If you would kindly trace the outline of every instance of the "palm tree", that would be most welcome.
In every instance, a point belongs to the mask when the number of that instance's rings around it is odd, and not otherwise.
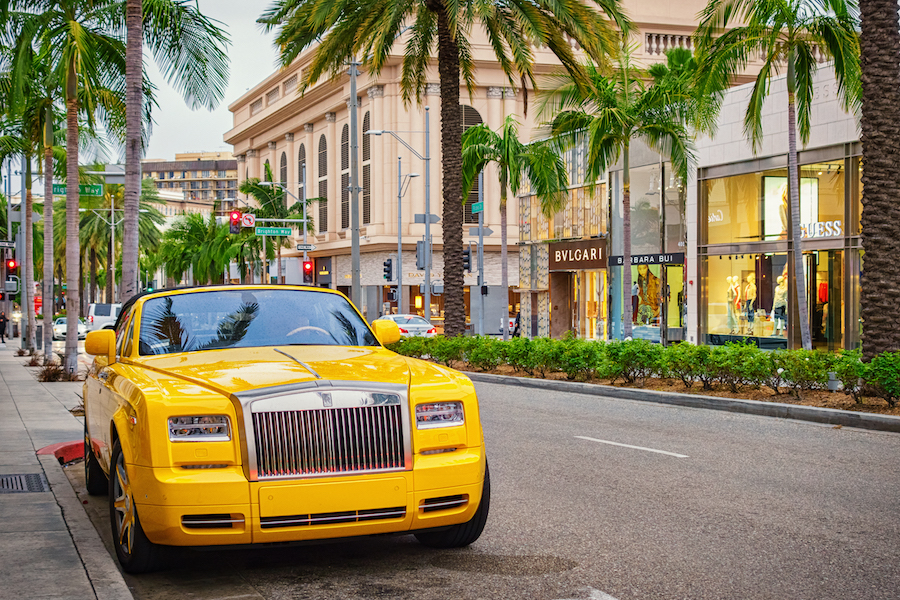
[[[251,210],[257,217],[269,219],[301,219],[303,215],[303,207],[305,203],[308,207],[313,198],[287,206],[287,196],[282,188],[275,184],[263,185],[273,181],[273,175],[270,165],[265,164],[265,179],[262,183],[258,178],[251,178],[243,181],[239,189],[240,194],[252,196],[257,202],[259,207]],[[289,238],[282,236],[273,237],[277,261],[278,282],[283,283],[281,260],[281,252],[283,247],[290,247]],[[305,223],[308,233],[315,233],[315,228],[311,219]]]
[[[687,177],[689,164],[694,160],[691,125],[704,129],[711,128],[712,112],[705,102],[691,90],[690,81],[694,64],[689,52],[681,48],[667,52],[667,64],[656,64],[645,70],[635,65],[632,58],[634,47],[625,46],[618,57],[616,67],[606,76],[606,70],[591,64],[587,66],[590,82],[587,94],[570,77],[558,77],[541,100],[541,113],[552,117],[550,131],[563,149],[587,143],[586,181],[596,182],[621,156],[623,167],[623,292],[627,295],[631,289],[631,236],[630,147],[633,140],[641,140],[654,150],[670,158],[674,173],[684,181]],[[632,322],[623,313],[625,338],[632,336]]]
[[[804,349],[812,348],[803,263],[797,157],[797,129],[799,124],[801,141],[806,145],[810,134],[810,110],[814,92],[813,77],[818,67],[815,56],[817,51],[832,61],[838,85],[838,94],[846,111],[859,109],[861,97],[859,70],[858,8],[855,0],[789,0],[782,2],[763,0],[711,0],[700,15],[701,21],[697,31],[701,89],[724,87],[753,60],[761,56],[763,63],[755,82],[744,118],[744,131],[757,152],[762,142],[762,107],[768,92],[771,78],[786,67],[788,100],[788,180],[793,248],[794,283],[798,300],[801,341]],[[744,24],[730,30],[732,23]]]
[[[900,61],[900,28],[896,6],[889,0],[861,0],[859,4],[861,19],[860,47],[862,83],[861,135],[864,167],[862,175],[862,240],[865,251],[865,267],[861,276],[861,315],[864,323],[862,351],[867,362],[880,353],[900,350],[900,330],[892,316],[900,301],[900,271],[897,260],[900,238],[898,206],[897,199],[900,195],[900,173],[894,157],[900,154],[900,138],[896,133],[896,115],[900,100],[900,73],[895,67]]]
[[[508,295],[507,236],[507,195],[510,190],[516,198],[523,183],[523,176],[527,177],[534,192],[541,202],[544,213],[549,216],[563,207],[566,201],[566,191],[568,180],[565,162],[550,144],[544,141],[525,145],[518,139],[518,123],[513,115],[508,115],[498,132],[492,131],[487,125],[483,124],[467,129],[462,135],[462,161],[463,197],[467,197],[478,175],[489,162],[496,163],[499,169],[500,189],[501,243],[501,283],[503,298]],[[503,340],[508,340],[508,327],[503,327]]]
[[[443,213],[442,224],[445,296],[445,333],[451,336],[465,332],[462,242],[463,215],[460,94],[461,75],[471,96],[475,88],[475,65],[470,38],[476,25],[480,25],[512,87],[537,87],[533,67],[533,47],[538,44],[552,51],[579,84],[587,85],[587,76],[568,39],[576,41],[587,56],[602,64],[616,49],[617,35],[610,20],[626,33],[631,27],[617,0],[559,3],[546,0],[507,0],[503,2],[422,0],[407,2],[392,0],[275,0],[259,20],[269,30],[278,29],[275,42],[281,53],[281,64],[287,66],[307,48],[317,43],[318,47],[301,84],[306,88],[327,73],[339,75],[354,56],[362,56],[372,75],[377,77],[390,58],[396,40],[407,31],[400,82],[405,103],[421,102],[436,49],[440,88],[441,110],[441,145]]]
[[[125,0],[124,5],[124,18],[121,22],[127,34],[126,71],[127,100],[124,238],[122,257],[123,269],[123,295],[126,299],[137,292],[139,247],[138,218],[139,197],[141,188],[140,171],[143,120],[141,115],[144,98],[142,82],[143,44],[147,44],[156,58],[165,76],[183,95],[186,101],[195,109],[204,106],[211,110],[218,106],[226,92],[228,78],[227,35],[210,19],[202,15],[197,7],[189,3],[176,0]]]
[[[217,282],[223,279],[225,269],[239,253],[246,234],[231,237],[228,225],[218,224],[213,213],[207,218],[198,213],[188,213],[177,219],[163,235],[159,251],[167,276],[179,281],[187,271],[192,270],[192,283],[198,282],[207,283]]]

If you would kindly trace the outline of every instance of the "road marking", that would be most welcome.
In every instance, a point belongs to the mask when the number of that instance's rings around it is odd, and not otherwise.
[[[590,595],[588,596],[588,600],[618,600],[610,595],[598,590],[592,588],[588,588]],[[560,599],[563,600],[579,600],[577,599]]]
[[[631,445],[619,443],[611,441],[603,440],[582,436],[573,436],[579,439],[616,446],[657,453],[680,458],[688,458],[688,456],[671,452],[655,449]]]

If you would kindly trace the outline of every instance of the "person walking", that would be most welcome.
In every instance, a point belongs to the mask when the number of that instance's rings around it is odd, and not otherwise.
[[[0,311],[0,343],[5,343],[5,339],[8,321],[4,311]]]

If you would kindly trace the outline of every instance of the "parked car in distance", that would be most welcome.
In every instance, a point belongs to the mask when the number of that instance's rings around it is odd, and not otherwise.
[[[121,309],[121,304],[115,304],[91,303],[88,308],[86,322],[88,331],[93,331],[103,329],[106,324],[115,324]]]
[[[421,316],[412,314],[394,314],[381,316],[375,321],[384,320],[392,321],[397,324],[400,330],[401,337],[410,337],[414,336],[429,337],[434,337],[437,331],[434,325]]]
[[[401,339],[396,322],[376,319],[370,326],[345,296],[334,290],[286,285],[226,285],[148,292],[128,299],[116,330],[89,331],[84,350],[94,357],[83,387],[85,414],[85,483],[90,495],[108,495],[112,542],[123,569],[131,574],[150,571],[162,564],[168,546],[262,545],[374,535],[412,534],[424,545],[441,548],[466,547],[480,537],[489,512],[490,482],[477,396],[470,378],[449,368],[396,354],[384,346]]]
[[[55,340],[65,339],[67,332],[67,317],[59,317],[53,322],[52,333],[52,339]],[[87,334],[87,328],[83,321],[79,319],[77,329],[78,339],[85,339]]]

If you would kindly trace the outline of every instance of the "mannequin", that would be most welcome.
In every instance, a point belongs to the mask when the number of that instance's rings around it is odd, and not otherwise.
[[[775,289],[772,316],[774,323],[774,335],[782,337],[786,335],[786,317],[787,295],[787,275],[782,275],[777,278],[777,285]]]
[[[744,290],[744,308],[746,312],[746,318],[750,329],[752,329],[752,325],[754,321],[754,308],[756,299],[757,291],[755,280],[755,274],[750,273],[746,278],[747,284]]]
[[[735,304],[735,300],[739,294],[739,287],[736,291],[733,281],[735,279],[731,276],[727,276],[726,281],[727,285],[726,296],[727,301],[726,305],[727,313],[727,326],[730,334],[733,335],[736,333],[738,326],[737,312]]]
[[[638,305],[638,323],[644,325],[650,325],[658,323],[660,311],[660,279],[652,273],[646,264],[637,265]]]
[[[734,316],[733,331],[734,334],[741,333],[740,319],[742,304],[742,300],[740,284],[740,280],[738,276],[734,276],[730,278],[731,282],[730,293],[732,307],[732,311]]]

